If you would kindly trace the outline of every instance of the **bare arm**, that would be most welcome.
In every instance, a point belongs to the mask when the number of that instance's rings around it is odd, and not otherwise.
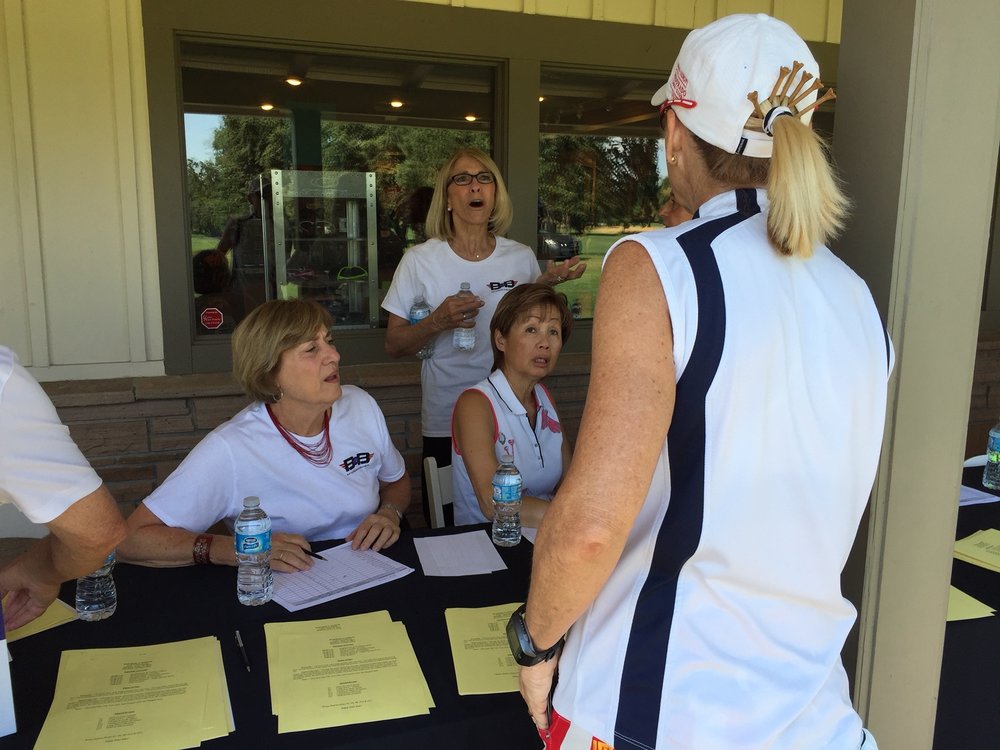
[[[125,524],[112,497],[102,484],[98,489],[73,504],[59,516],[46,524],[51,534],[32,545],[28,550],[0,570],[0,592],[9,593],[5,608],[8,628],[13,629],[30,621],[43,612],[57,595],[61,582],[85,575],[99,568],[108,554],[125,537]]]
[[[526,613],[526,625],[536,645],[544,649],[557,641],[595,598],[619,560],[625,542],[643,502],[672,417],[676,385],[672,354],[673,341],[668,309],[656,271],[644,248],[630,241],[620,246],[609,258],[603,271],[594,319],[593,355],[590,385],[574,461],[539,530]],[[546,701],[556,660],[521,670],[521,686],[531,715],[541,728],[546,726]],[[629,445],[612,468],[604,458],[608,444]]]
[[[141,503],[128,518],[128,538],[119,546],[118,555],[121,560],[150,567],[178,567],[194,564],[193,551],[195,541],[200,532],[168,526]],[[302,535],[274,532],[271,541],[271,565],[274,570],[292,572],[309,568],[314,561],[304,552],[312,548]],[[235,541],[232,535],[208,535],[213,538],[209,550],[210,563],[217,565],[236,566]]]
[[[453,417],[453,430],[480,509],[487,520],[493,519],[492,478],[498,466],[494,443],[496,424],[488,399],[480,392],[474,390],[464,392],[457,401]],[[527,527],[537,527],[549,505],[548,501],[524,495],[521,500],[521,524]]]

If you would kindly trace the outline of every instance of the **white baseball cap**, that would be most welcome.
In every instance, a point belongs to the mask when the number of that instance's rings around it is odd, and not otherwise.
[[[807,125],[810,121],[818,93],[815,89],[798,98],[791,94],[807,92],[819,79],[819,66],[805,42],[786,23],[764,14],[738,14],[725,17],[689,33],[682,45],[667,82],[651,98],[653,106],[671,107],[682,123],[697,136],[729,153],[768,159],[772,153],[772,140],[765,115],[788,114],[799,117]],[[770,97],[783,69],[787,75],[778,95]],[[757,109],[748,95],[756,91],[761,104]],[[795,62],[802,64],[789,73]]]

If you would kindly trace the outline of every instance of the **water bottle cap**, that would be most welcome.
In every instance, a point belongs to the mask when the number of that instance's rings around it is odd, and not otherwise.
[[[244,499],[243,504],[244,508],[252,508],[259,507],[260,503],[259,497],[255,496],[249,496]]]
[[[513,464],[514,462],[513,456],[503,453],[500,458],[501,464]]]
[[[461,282],[460,285],[460,289],[463,290],[471,290],[471,286],[470,282]]]
[[[414,297],[414,304],[418,304],[424,302],[424,296],[421,294],[419,294]]]

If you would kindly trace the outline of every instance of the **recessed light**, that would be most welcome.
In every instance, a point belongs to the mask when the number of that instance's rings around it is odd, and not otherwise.
[[[539,96],[538,99],[539,104],[545,100],[545,97],[543,96]]]
[[[389,105],[393,108],[400,108],[404,106],[404,102],[398,99],[394,99],[389,102]]]
[[[473,122],[477,120],[478,119],[476,115],[474,114],[467,114],[464,119],[469,122]]]
[[[261,103],[260,108],[264,111],[270,111],[274,109],[274,105],[273,105],[269,103]]]
[[[289,85],[295,87],[302,85],[303,81],[301,77],[293,75],[289,75],[284,81]]]

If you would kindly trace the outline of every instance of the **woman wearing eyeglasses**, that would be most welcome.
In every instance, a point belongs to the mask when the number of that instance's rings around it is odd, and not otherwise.
[[[425,227],[428,240],[405,251],[382,306],[390,314],[385,341],[386,353],[395,358],[414,355],[426,344],[433,343],[432,357],[423,360],[421,373],[423,457],[434,456],[440,467],[451,464],[450,415],[460,393],[489,375],[492,363],[489,323],[502,295],[519,284],[536,281],[552,285],[580,277],[586,268],[576,257],[558,264],[550,261],[542,274],[535,254],[529,247],[501,236],[511,227],[513,207],[497,165],[487,154],[476,148],[462,148],[455,152],[439,171]],[[472,351],[454,349],[451,332],[460,327],[477,329],[476,344]],[[432,308],[432,314],[413,326],[407,316],[416,296],[422,296]],[[461,282],[469,282],[474,296],[457,296]],[[428,518],[425,489],[424,512]]]

